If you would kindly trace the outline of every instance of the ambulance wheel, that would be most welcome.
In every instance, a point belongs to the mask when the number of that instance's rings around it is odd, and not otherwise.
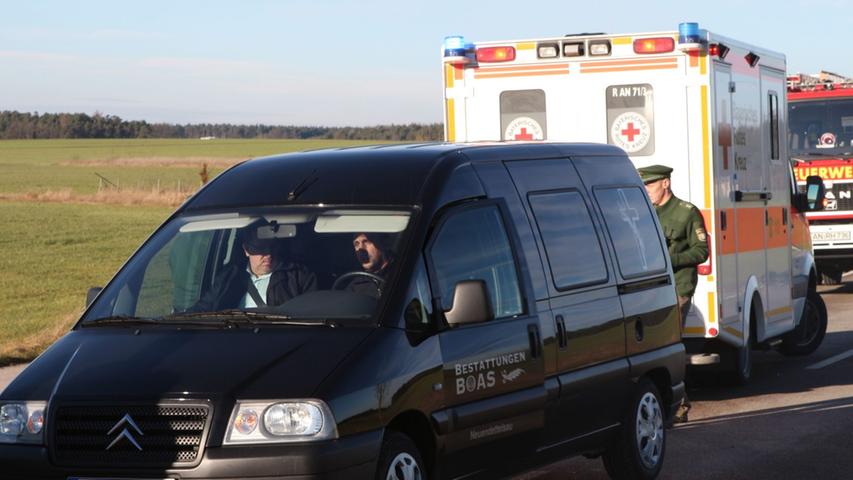
[[[838,285],[842,283],[842,277],[844,272],[840,270],[832,269],[825,269],[820,272],[821,281],[819,282],[823,285]]]
[[[666,443],[666,431],[664,425],[664,414],[660,395],[656,387],[649,379],[644,378],[640,380],[624,419],[622,428],[617,439],[607,449],[602,456],[604,466],[611,479],[649,480],[657,477],[663,465]]]
[[[421,456],[414,442],[407,436],[401,433],[388,430],[381,449],[377,471],[376,480],[423,480],[427,478],[427,473]]]
[[[796,356],[808,355],[815,351],[821,344],[826,332],[828,320],[826,306],[820,295],[815,292],[810,292],[806,299],[802,316],[799,324],[795,329],[784,336],[780,351],[785,355]]]

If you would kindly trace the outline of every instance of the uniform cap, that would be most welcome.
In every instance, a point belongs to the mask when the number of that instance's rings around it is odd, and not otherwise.
[[[653,166],[642,167],[637,170],[643,183],[648,183],[660,180],[666,178],[670,178],[673,168],[661,165],[651,165]]]

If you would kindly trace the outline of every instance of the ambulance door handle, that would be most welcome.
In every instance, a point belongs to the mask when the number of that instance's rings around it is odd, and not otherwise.
[[[787,225],[788,223],[788,211],[787,207],[783,207],[782,210],[782,223],[783,225]]]
[[[720,227],[721,231],[726,231],[727,229],[727,216],[725,211],[721,211],[720,214]]]

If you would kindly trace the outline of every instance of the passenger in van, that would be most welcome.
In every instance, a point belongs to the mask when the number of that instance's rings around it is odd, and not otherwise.
[[[657,212],[666,241],[676,282],[676,290],[683,327],[690,309],[692,297],[698,284],[697,266],[707,260],[708,256],[707,236],[703,218],[697,207],[676,197],[671,190],[671,177],[672,168],[660,165],[655,165],[637,169],[645,186],[649,197]],[[687,413],[691,405],[686,395],[675,417],[676,421],[687,422]]]
[[[368,295],[377,298],[381,295],[383,285],[394,259],[391,252],[390,239],[388,234],[359,232],[353,236],[353,246],[356,258],[366,275],[356,275],[348,285],[347,290]]]
[[[249,308],[271,306],[277,306],[292,298],[317,288],[316,276],[302,265],[292,262],[286,262],[282,259],[281,250],[274,239],[262,239],[257,237],[257,228],[252,227],[246,232],[242,244],[242,250],[247,259],[245,267],[236,264],[218,275],[213,285],[189,311],[212,311],[235,308]]]

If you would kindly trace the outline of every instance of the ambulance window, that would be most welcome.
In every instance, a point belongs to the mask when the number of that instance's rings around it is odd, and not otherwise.
[[[501,215],[497,207],[491,204],[490,206],[475,208],[465,208],[451,214],[440,227],[428,251],[428,258],[438,295],[440,295],[441,306],[444,311],[451,309],[456,284],[464,280],[483,280],[486,285],[496,318],[509,317],[522,313],[522,301],[515,261]]]
[[[771,159],[774,160],[779,160],[779,127],[778,104],[778,98],[776,92],[769,92],[769,119]]]
[[[622,85],[607,86],[606,93],[607,125],[608,131],[607,136],[609,144],[618,146],[632,156],[646,156],[654,154],[655,148],[654,125],[654,100],[653,89],[650,84],[628,84]]]
[[[517,91],[505,91],[500,94],[501,139],[506,140],[543,140],[547,139],[546,107],[545,94],[543,90],[521,90]]]
[[[644,193],[637,187],[595,189],[595,196],[601,208],[623,278],[630,278],[653,273],[663,272],[666,268],[666,261],[653,215],[656,214],[649,209]]]
[[[576,191],[530,195],[529,200],[537,225],[542,236],[555,287],[561,290],[604,282],[607,280],[607,270],[604,262],[602,249],[588,210],[582,196]]]

